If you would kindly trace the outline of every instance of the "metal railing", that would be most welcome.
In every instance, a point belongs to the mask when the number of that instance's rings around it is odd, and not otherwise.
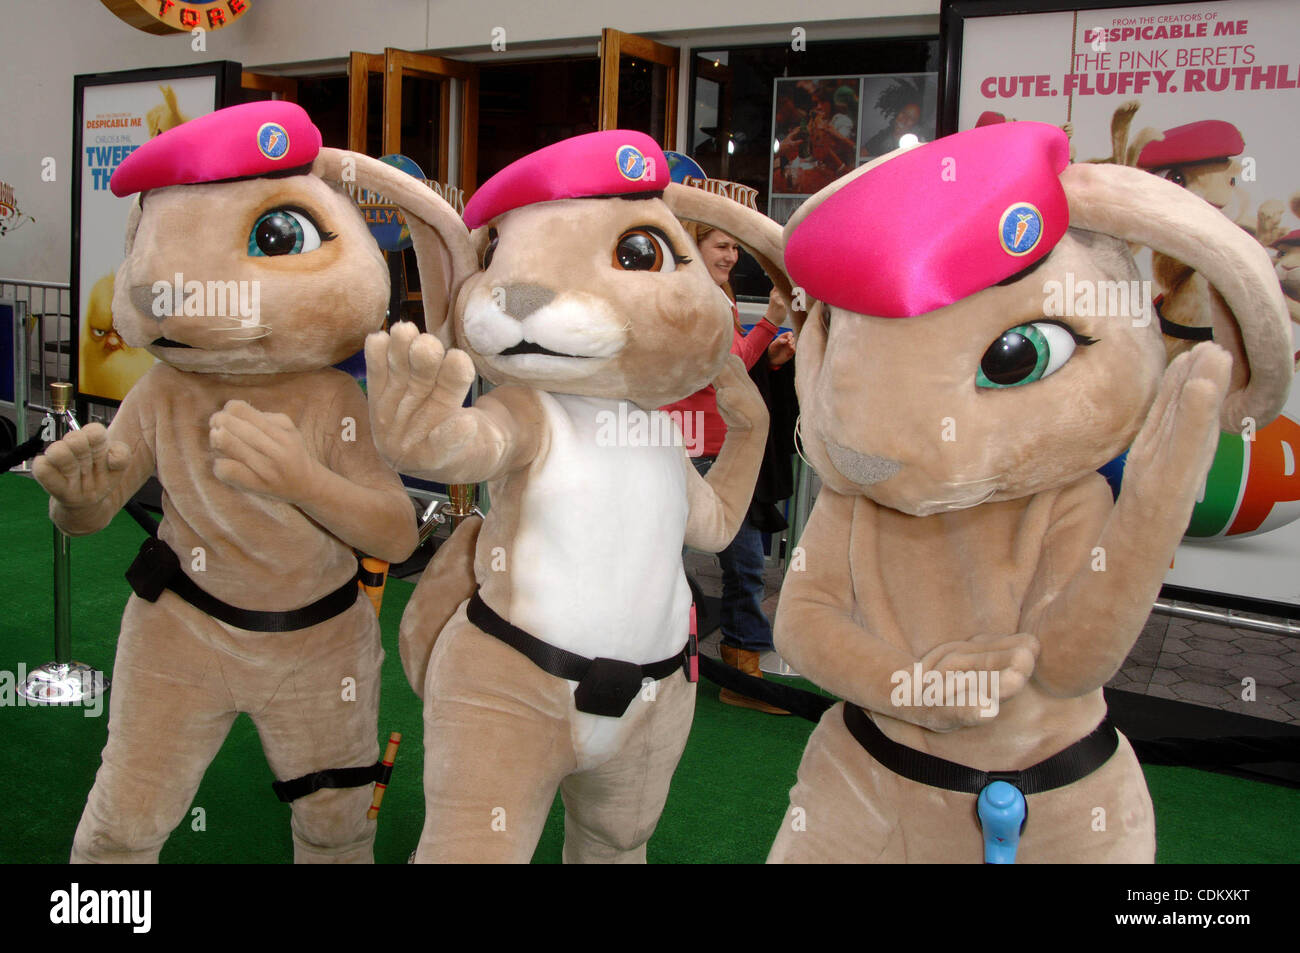
[[[76,354],[76,343],[72,338],[72,324],[69,283],[45,282],[22,279],[0,278],[0,298],[15,301],[26,314],[27,349],[26,376],[29,397],[33,402],[48,405],[51,399],[50,383],[57,381],[71,381],[73,361]],[[21,369],[15,368],[16,382]]]

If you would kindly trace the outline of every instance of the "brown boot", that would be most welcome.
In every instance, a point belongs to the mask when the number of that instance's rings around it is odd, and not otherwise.
[[[721,659],[725,664],[753,677],[762,678],[763,674],[760,668],[760,653],[720,644]],[[719,697],[720,701],[726,704],[755,710],[770,714],[789,715],[788,711],[759,700],[741,695],[726,688],[722,688]]]

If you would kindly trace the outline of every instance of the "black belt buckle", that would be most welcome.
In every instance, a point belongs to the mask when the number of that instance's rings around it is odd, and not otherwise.
[[[591,663],[573,694],[577,711],[610,717],[621,717],[642,687],[642,666],[621,660],[597,657]]]
[[[181,570],[178,558],[172,549],[164,542],[155,538],[150,538],[145,540],[132,564],[125,573],[125,577],[134,592],[146,601],[155,602]]]

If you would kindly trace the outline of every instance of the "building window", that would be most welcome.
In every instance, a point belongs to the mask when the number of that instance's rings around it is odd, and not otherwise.
[[[710,177],[735,181],[758,191],[758,209],[783,223],[806,195],[861,164],[906,125],[921,141],[934,136],[936,76],[940,54],[937,36],[809,43],[805,51],[794,51],[789,44],[691,49],[688,135],[683,147]],[[771,286],[755,261],[746,254],[733,272],[733,287],[739,298],[765,299]]]

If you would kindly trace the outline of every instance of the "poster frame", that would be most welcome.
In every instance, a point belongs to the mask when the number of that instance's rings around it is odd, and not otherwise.
[[[959,109],[963,38],[965,21],[996,16],[1020,16],[1142,7],[1185,5],[1195,0],[942,0],[940,15],[938,112],[936,119],[938,136],[942,137],[956,132]]]
[[[211,76],[214,80],[214,110],[237,103],[241,84],[242,65],[235,61],[221,60],[183,66],[148,68],[74,75],[71,181],[71,240],[69,314],[71,339],[70,372],[79,420],[88,419],[89,402],[110,407],[119,407],[120,401],[95,395],[82,394],[80,384],[79,350],[81,305],[80,272],[82,229],[82,164],[85,90],[93,87],[122,86],[148,82],[161,82]],[[122,236],[114,236],[114,241],[122,241]]]
[[[938,137],[958,132],[964,28],[966,21],[998,16],[1031,16],[1113,9],[1186,5],[1197,0],[942,0],[940,16],[938,113],[936,119]],[[1222,591],[1196,588],[1165,583],[1161,586],[1160,597],[1165,600],[1193,603],[1289,620],[1300,620],[1300,605]]]

